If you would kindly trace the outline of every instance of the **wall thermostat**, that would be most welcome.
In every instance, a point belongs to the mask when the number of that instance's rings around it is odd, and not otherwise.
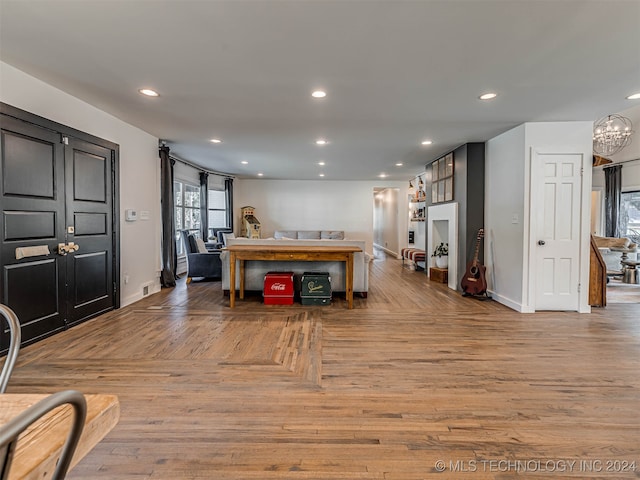
[[[133,209],[129,209],[125,210],[125,220],[128,221],[132,222],[137,220],[137,211]]]

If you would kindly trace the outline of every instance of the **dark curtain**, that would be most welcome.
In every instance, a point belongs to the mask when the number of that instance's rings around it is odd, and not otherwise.
[[[225,186],[227,205],[227,213],[226,211],[227,219],[227,225],[230,229],[234,230],[233,219],[233,179],[227,178],[225,181]]]
[[[610,237],[620,237],[619,220],[619,214],[621,199],[621,173],[622,165],[615,165],[603,169],[605,177],[605,236]]]
[[[201,233],[203,241],[207,242],[209,237],[208,226],[208,178],[209,174],[205,172],[200,172],[200,201]]]
[[[173,168],[175,161],[169,157],[169,148],[165,146],[161,146],[159,152],[161,167],[161,205],[162,227],[162,262],[161,283],[163,287],[172,287],[176,285],[176,271],[177,261],[175,225],[174,212]]]

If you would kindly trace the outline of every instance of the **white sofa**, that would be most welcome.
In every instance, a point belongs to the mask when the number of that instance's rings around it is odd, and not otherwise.
[[[290,261],[247,261],[245,265],[245,291],[263,291],[264,274],[271,271],[291,271],[295,273],[298,281],[301,274],[308,271],[325,272],[330,273],[332,292],[345,292],[345,262],[326,261],[318,262]],[[365,241],[353,240],[308,240],[227,238],[227,245],[263,245],[271,243],[275,245],[316,246],[336,245],[355,246],[360,247],[362,251],[354,254],[354,270],[353,277],[354,293],[367,297],[368,287],[369,265],[372,256],[365,252]],[[220,256],[222,264],[222,288],[227,294],[230,285],[229,278],[230,274],[229,253],[223,249]],[[236,278],[236,288],[239,289],[239,278]]]

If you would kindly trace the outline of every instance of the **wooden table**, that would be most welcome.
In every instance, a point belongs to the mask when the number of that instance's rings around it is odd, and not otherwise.
[[[244,299],[245,261],[250,260],[273,261],[344,261],[346,266],[345,283],[346,297],[349,309],[353,309],[353,271],[354,253],[363,251],[358,246],[297,246],[275,245],[231,245],[226,248],[229,252],[230,268],[230,308],[235,308],[236,266],[236,259],[239,263],[240,270],[239,275],[240,281],[239,298]]]
[[[47,414],[26,430],[19,440],[10,471],[10,479],[46,479],[51,477],[57,460],[70,428],[73,409],[70,405],[65,405]],[[87,403],[87,414],[84,428],[71,463],[70,468],[76,465],[118,422],[120,409],[117,396],[112,395],[85,395]],[[0,425],[5,423],[26,409],[49,395],[43,394],[13,394],[0,394]]]

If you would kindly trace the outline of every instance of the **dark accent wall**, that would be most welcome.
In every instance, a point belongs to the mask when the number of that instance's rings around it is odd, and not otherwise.
[[[484,226],[484,202],[485,192],[484,188],[485,156],[485,142],[466,143],[453,151],[454,159],[454,195],[453,202],[458,202],[458,278],[461,279],[466,269],[467,263],[473,259],[478,230]],[[427,207],[431,205],[431,178],[428,174]],[[481,243],[479,258],[483,264],[483,244]],[[430,172],[432,162],[443,156],[434,159],[426,165],[426,171]]]

